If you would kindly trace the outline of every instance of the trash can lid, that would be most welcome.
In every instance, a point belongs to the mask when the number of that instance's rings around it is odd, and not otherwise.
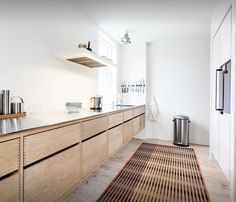
[[[175,114],[174,119],[178,119],[189,120],[189,117],[188,116],[180,115],[176,115]]]

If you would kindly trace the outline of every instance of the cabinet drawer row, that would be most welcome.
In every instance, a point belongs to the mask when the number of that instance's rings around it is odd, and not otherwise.
[[[54,201],[60,198],[67,191],[78,183],[83,178],[87,176],[103,162],[123,145],[129,141],[136,133],[144,127],[144,115],[133,118],[134,110],[127,110],[127,111],[106,116],[76,124],[70,125],[24,137],[23,142],[24,151],[23,156],[24,176],[23,183],[24,187],[20,189],[20,140],[16,139],[0,143],[0,177],[3,177],[0,181],[0,201],[20,201],[20,190],[23,190],[24,201]]]

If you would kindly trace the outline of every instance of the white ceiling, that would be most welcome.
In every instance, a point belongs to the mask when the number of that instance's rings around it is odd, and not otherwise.
[[[210,18],[214,8],[218,0],[141,0],[73,0],[85,14],[95,21],[102,29],[112,36],[116,40],[119,42],[126,29],[129,31],[132,38],[143,39],[147,41],[153,41],[160,36],[175,35],[204,34],[209,33],[210,25]]]

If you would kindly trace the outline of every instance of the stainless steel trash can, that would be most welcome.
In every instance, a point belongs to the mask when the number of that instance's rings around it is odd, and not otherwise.
[[[190,121],[188,116],[179,115],[175,115],[177,116],[174,116],[173,121],[174,139],[173,144],[181,146],[189,146],[189,125]]]

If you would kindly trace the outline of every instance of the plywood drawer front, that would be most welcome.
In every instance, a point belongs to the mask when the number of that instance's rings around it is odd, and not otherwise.
[[[134,135],[138,133],[140,129],[140,117],[137,117],[133,119],[133,133]]]
[[[123,125],[120,125],[108,131],[108,153],[109,155],[116,151],[116,150],[122,146],[123,142]]]
[[[141,107],[140,108],[140,114],[144,114],[145,112],[145,106]]]
[[[80,181],[81,177],[81,146],[77,145],[67,150],[49,158],[39,163],[25,169],[24,176],[24,202],[35,201],[55,201],[58,199],[66,192]]]
[[[146,128],[145,127],[145,114],[144,114],[140,116],[140,129]]]
[[[56,129],[40,133],[34,135],[28,136],[24,138],[24,165],[27,165],[38,160],[39,160],[52,154],[68,147],[79,142],[81,138],[80,129],[80,124],[75,124],[73,125],[72,125]]]
[[[140,108],[138,107],[139,108],[135,108],[133,111],[133,117],[135,117],[140,115]]]
[[[82,138],[83,140],[88,139],[88,138],[100,133],[106,130],[107,130],[107,117],[103,117],[99,118],[83,122],[82,129],[83,130],[82,134]]]
[[[107,132],[105,132],[82,143],[82,164],[83,170],[82,168],[83,173],[83,177],[87,176],[90,172],[94,169],[103,161],[107,158]]]
[[[19,184],[19,173],[16,173],[0,181],[0,201],[3,202],[13,202],[20,201]]]
[[[133,121],[131,120],[125,123],[124,124],[124,143],[126,143],[132,138],[133,134]]]
[[[0,143],[0,177],[6,175],[19,169],[19,139],[9,141]]]
[[[113,114],[109,116],[109,128],[111,128],[122,123],[123,121],[123,112],[119,113]]]
[[[125,111],[124,114],[124,121],[125,121],[129,120],[133,118],[133,110],[127,110],[129,111]]]

